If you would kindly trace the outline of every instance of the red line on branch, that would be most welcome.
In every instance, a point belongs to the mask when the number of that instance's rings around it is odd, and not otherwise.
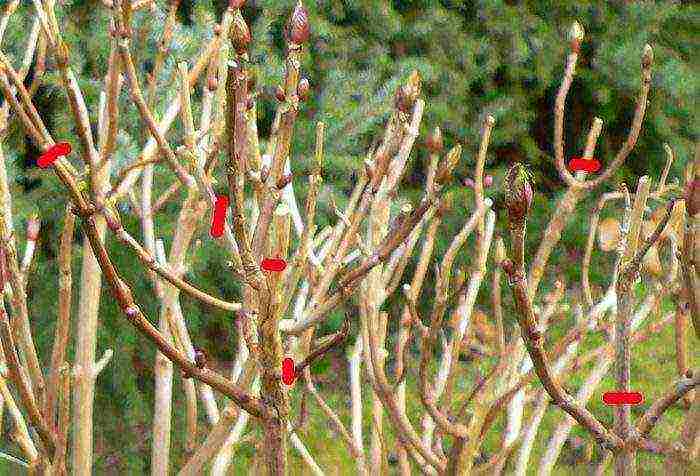
[[[37,161],[37,165],[41,168],[47,168],[51,166],[58,158],[58,157],[65,156],[71,153],[71,145],[67,142],[61,142],[57,143],[51,147],[39,157]]]
[[[605,392],[603,395],[603,402],[608,405],[637,405],[643,402],[643,395],[639,392]]]
[[[286,268],[287,264],[284,259],[276,258],[264,258],[261,263],[262,269],[266,271],[278,272],[282,272]]]
[[[601,163],[597,160],[593,158],[583,158],[577,157],[571,159],[569,163],[569,168],[574,172],[582,171],[591,173],[596,172],[601,169]]]
[[[217,238],[221,237],[223,234],[226,215],[229,204],[229,198],[224,195],[218,195],[215,202],[211,228],[210,233],[212,237]]]
[[[287,357],[283,359],[282,366],[282,380],[284,384],[288,385],[292,385],[296,379],[295,366],[294,362],[292,358]]]

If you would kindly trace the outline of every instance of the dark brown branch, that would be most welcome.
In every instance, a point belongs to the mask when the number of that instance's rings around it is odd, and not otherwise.
[[[336,333],[325,343],[310,352],[308,356],[295,366],[295,374],[298,375],[302,372],[315,361],[323,357],[327,353],[345,340],[348,334],[350,327],[350,318],[347,314],[340,330]]]
[[[503,264],[503,268],[510,280],[518,315],[518,321],[522,332],[522,336],[536,372],[542,384],[554,401],[554,403],[571,416],[583,427],[592,433],[598,443],[606,449],[617,449],[623,446],[622,440],[603,426],[587,409],[579,404],[572,396],[568,394],[554,377],[548,358],[543,349],[544,336],[537,326],[537,322],[527,292],[527,287],[525,277],[517,273],[511,261],[507,260]]]

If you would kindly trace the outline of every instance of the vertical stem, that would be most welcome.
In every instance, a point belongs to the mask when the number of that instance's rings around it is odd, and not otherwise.
[[[93,428],[94,378],[92,368],[95,361],[96,337],[101,286],[101,270],[90,245],[85,237],[83,243],[83,260],[82,264],[78,319],[76,325],[75,384],[74,382],[73,415],[74,421],[72,459],[73,474],[77,476],[88,476],[92,474],[93,449],[93,442],[92,438]],[[95,219],[100,239],[104,240],[105,230],[105,221],[100,217]]]
[[[102,281],[102,271],[88,240],[84,238],[82,247],[83,253],[78,313],[76,325],[76,333],[75,374],[73,402],[73,435],[72,466],[73,474],[77,476],[90,475],[92,471],[93,453],[93,414],[95,383],[96,376],[93,370],[95,360],[96,340]],[[109,178],[111,170],[111,163],[109,159],[100,170],[95,172],[93,193],[96,203],[103,203],[109,188]],[[104,240],[106,227],[104,218],[100,215],[95,217],[95,225],[100,241]]]
[[[73,239],[75,216],[67,205],[65,213],[64,226],[61,236],[59,252],[59,279],[58,314],[47,388],[47,396],[45,404],[45,413],[48,423],[53,424],[55,420],[56,410],[55,401],[59,386],[59,370],[64,363],[66,350],[70,333],[70,316],[72,297],[72,275],[71,270]]]
[[[634,298],[632,289],[637,273],[629,265],[637,251],[643,216],[650,189],[651,183],[648,176],[640,178],[631,215],[628,235],[625,249],[621,259],[621,267],[623,271],[617,286],[618,312],[615,327],[615,375],[618,391],[630,392],[631,347],[631,317]],[[633,437],[633,428],[631,420],[631,407],[627,405],[621,405],[615,409],[615,432],[625,443]],[[635,450],[626,444],[622,449],[615,454],[615,475],[623,476],[636,474],[635,461]]]

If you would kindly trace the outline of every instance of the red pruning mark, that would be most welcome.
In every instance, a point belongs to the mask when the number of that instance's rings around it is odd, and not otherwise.
[[[37,161],[37,165],[41,168],[46,168],[50,167],[57,158],[61,156],[65,156],[71,153],[71,145],[66,142],[57,143],[51,147],[39,157]]]
[[[603,402],[608,405],[637,405],[643,402],[643,395],[639,392],[605,392],[603,395]]]
[[[601,163],[597,160],[593,158],[582,158],[579,157],[571,159],[569,163],[569,168],[575,172],[582,171],[591,173],[596,172],[601,169]]]
[[[222,195],[217,195],[214,208],[212,223],[210,233],[212,237],[217,238],[221,237],[223,234],[226,215],[229,204],[229,197]]]
[[[292,385],[296,378],[295,366],[294,362],[292,358],[284,358],[282,364],[282,380],[284,384],[288,385]]]
[[[286,268],[287,264],[284,259],[274,258],[266,258],[262,260],[261,266],[263,270],[267,271],[278,272],[282,272]]]

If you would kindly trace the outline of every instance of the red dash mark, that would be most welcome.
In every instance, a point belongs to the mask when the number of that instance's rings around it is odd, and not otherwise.
[[[284,384],[288,385],[292,385],[296,379],[296,375],[294,362],[292,358],[284,358],[282,364],[282,380]]]
[[[261,268],[266,271],[279,272],[283,271],[287,265],[286,261],[284,259],[274,258],[275,259],[268,258],[262,259]]]
[[[603,402],[608,405],[637,405],[643,402],[643,395],[639,392],[605,392],[603,395]]]
[[[601,167],[601,163],[597,160],[593,158],[588,159],[586,158],[573,158],[569,163],[569,167],[572,171],[576,172],[581,171],[592,173],[597,172]]]
[[[222,195],[217,195],[214,208],[212,223],[210,233],[212,237],[217,238],[221,237],[223,234],[226,215],[229,204],[229,197]]]
[[[71,145],[66,142],[57,143],[51,147],[39,157],[37,161],[37,165],[41,168],[46,168],[50,167],[57,158],[61,156],[65,156],[71,153]]]

